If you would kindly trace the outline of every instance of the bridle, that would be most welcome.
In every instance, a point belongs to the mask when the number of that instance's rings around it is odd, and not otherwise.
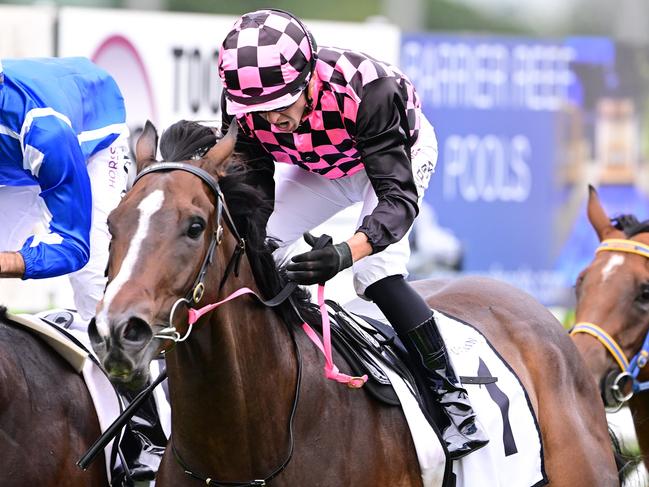
[[[169,319],[169,327],[159,331],[154,337],[179,342],[186,340],[191,332],[193,324],[191,319],[187,333],[181,337],[173,324],[173,315],[178,305],[184,302],[189,306],[200,301],[203,297],[205,288],[204,278],[213,259],[214,252],[222,240],[224,231],[221,222],[223,215],[229,229],[237,240],[237,245],[221,280],[221,288],[232,269],[237,276],[240,259],[245,251],[245,241],[238,232],[228,208],[223,194],[216,179],[206,171],[200,168],[184,162],[159,162],[150,165],[140,172],[133,182],[133,186],[143,177],[153,172],[157,172],[179,170],[191,173],[201,179],[211,189],[216,199],[215,226],[208,249],[194,283],[186,296],[176,301],[172,307]],[[301,358],[298,346],[291,330],[290,332],[294,345],[298,365],[296,375],[296,387],[288,423],[289,435],[289,445],[286,457],[271,473],[263,479],[257,479],[249,481],[218,481],[204,475],[199,474],[192,470],[182,458],[171,438],[170,443],[174,458],[188,476],[212,486],[244,487],[263,486],[282,472],[290,462],[294,449],[293,422],[299,400],[299,395],[301,379]],[[296,286],[287,286],[279,296],[270,301],[265,302],[275,306],[288,298]]]
[[[635,394],[649,389],[649,381],[640,382],[637,378],[641,370],[649,362],[649,332],[648,332],[638,353],[629,360],[619,344],[609,334],[596,324],[585,322],[578,322],[570,332],[570,336],[583,333],[593,336],[606,348],[618,365],[621,371],[615,378],[610,387],[612,395],[618,402],[618,409]],[[606,239],[601,242],[595,253],[606,251],[612,251],[630,253],[649,258],[649,246],[636,241],[624,239]],[[630,382],[632,386],[628,393],[624,393],[623,389]]]
[[[177,300],[172,306],[169,319],[169,326],[159,331],[153,338],[169,339],[175,342],[181,342],[187,339],[191,331],[193,324],[191,322],[185,335],[181,336],[173,324],[174,313],[180,304],[184,303],[190,306],[200,302],[204,294],[205,288],[204,279],[209,266],[212,262],[215,251],[222,241],[224,230],[221,224],[224,215],[226,224],[237,241],[237,245],[229,262],[221,282],[221,287],[232,270],[237,276],[240,260],[245,251],[245,241],[238,232],[228,208],[223,194],[216,179],[206,171],[194,165],[182,162],[158,162],[150,165],[141,171],[133,182],[133,186],[145,176],[153,172],[158,172],[178,170],[188,172],[198,177],[210,188],[216,199],[215,226],[208,249],[203,260],[201,267],[190,290],[185,297]]]

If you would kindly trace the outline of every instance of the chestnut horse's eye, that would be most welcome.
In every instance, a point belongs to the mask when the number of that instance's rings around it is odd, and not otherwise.
[[[194,220],[190,225],[187,231],[187,236],[193,239],[198,239],[203,232],[205,228],[205,222],[202,220]]]
[[[581,289],[581,287],[585,277],[585,273],[583,271],[578,277],[575,283],[574,288],[576,296],[579,296]]]
[[[645,283],[640,286],[640,291],[638,295],[637,300],[643,303],[649,303],[649,283]]]

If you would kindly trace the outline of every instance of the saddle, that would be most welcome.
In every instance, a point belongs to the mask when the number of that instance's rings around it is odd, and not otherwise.
[[[409,356],[408,352],[393,328],[371,317],[352,314],[334,301],[326,300],[330,318],[332,345],[345,359],[354,374],[359,376],[367,373],[368,379],[363,388],[375,399],[389,406],[400,406],[401,404],[389,380],[382,367],[387,366],[400,376],[408,386],[423,411],[427,410],[426,404],[431,404],[430,400],[424,397],[416,381],[416,366]],[[460,376],[462,384],[488,384],[496,382],[498,378],[490,376],[472,377]]]

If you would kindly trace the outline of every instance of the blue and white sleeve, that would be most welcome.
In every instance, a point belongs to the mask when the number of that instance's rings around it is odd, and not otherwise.
[[[76,135],[70,126],[63,120],[53,115],[35,117],[24,139],[24,167],[34,175],[41,188],[41,194],[51,218],[47,233],[28,237],[20,251],[25,261],[24,279],[53,277],[70,273],[79,269],[88,262],[92,204],[91,187],[85,160]]]

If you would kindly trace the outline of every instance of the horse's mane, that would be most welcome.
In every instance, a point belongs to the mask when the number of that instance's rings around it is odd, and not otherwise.
[[[266,299],[275,297],[287,282],[284,269],[278,269],[272,256],[275,246],[273,241],[266,238],[266,220],[272,209],[271,202],[264,199],[261,192],[247,182],[247,164],[236,152],[224,167],[225,173],[218,178],[219,185],[223,193],[237,230],[246,241],[246,253],[257,285]],[[200,159],[219,139],[211,128],[192,121],[180,120],[164,131],[160,139],[160,151],[164,161],[186,161],[192,159]],[[317,309],[310,301],[310,296],[308,292],[298,287],[292,296],[302,318],[299,317],[288,301],[275,308],[283,319],[290,324],[300,324],[304,318],[312,322]]]
[[[628,214],[622,214],[611,219],[613,226],[617,229],[624,232],[627,237],[630,238],[640,233],[649,232],[649,220],[639,221],[634,215]]]

